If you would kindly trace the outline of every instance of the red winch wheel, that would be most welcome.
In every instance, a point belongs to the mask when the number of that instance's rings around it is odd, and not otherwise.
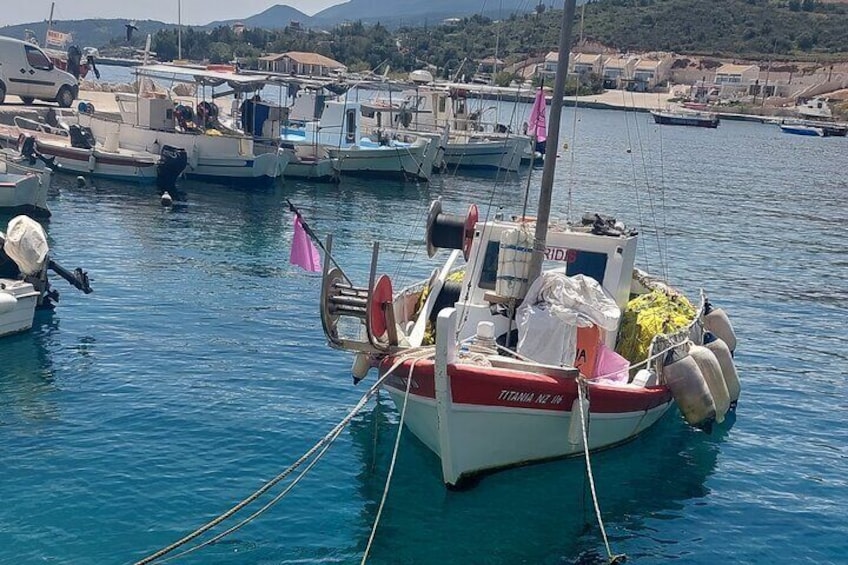
[[[391,280],[387,275],[380,275],[375,284],[370,294],[369,313],[370,326],[373,335],[380,338],[387,330],[388,324],[384,307],[385,304],[391,305],[393,297],[393,292]]]
[[[463,254],[466,261],[468,261],[473,241],[475,227],[479,218],[479,213],[476,204],[471,204],[469,207],[464,226],[464,233]]]

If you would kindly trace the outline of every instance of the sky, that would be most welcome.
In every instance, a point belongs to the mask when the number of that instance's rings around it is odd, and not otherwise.
[[[206,24],[216,20],[245,18],[260,12],[276,4],[286,4],[311,15],[329,6],[341,3],[345,0],[240,0],[229,2],[217,0],[55,0],[54,19],[68,20],[94,18],[149,19],[177,23],[178,2],[181,3],[182,23],[190,25]],[[0,26],[47,20],[50,13],[51,0],[27,0],[23,3],[16,0],[0,0]],[[14,4],[14,9],[8,9],[7,4]]]

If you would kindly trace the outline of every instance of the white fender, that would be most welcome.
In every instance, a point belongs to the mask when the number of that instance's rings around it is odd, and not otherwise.
[[[730,405],[730,400],[728,390],[722,372],[721,367],[716,357],[710,349],[702,346],[695,345],[690,348],[689,354],[696,362],[706,382],[714,401],[716,414],[716,422],[722,423]]]
[[[705,335],[705,347],[711,350],[716,357],[721,367],[723,377],[728,391],[731,408],[735,406],[741,394],[741,385],[730,350],[726,343],[722,340],[709,333]]]

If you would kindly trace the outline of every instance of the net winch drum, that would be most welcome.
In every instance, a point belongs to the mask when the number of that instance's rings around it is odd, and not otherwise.
[[[728,390],[722,372],[721,367],[718,360],[711,350],[702,346],[694,345],[689,349],[689,354],[696,362],[706,382],[714,401],[716,413],[716,422],[720,424],[724,421],[724,418],[729,409],[730,401]]]
[[[462,250],[466,262],[469,257],[474,235],[474,230],[479,217],[478,209],[475,204],[471,204],[465,217],[444,213],[443,214],[441,200],[434,200],[430,206],[426,227],[426,241],[428,257],[433,257],[439,248]]]
[[[696,361],[689,355],[676,348],[667,355],[662,368],[662,376],[686,421],[691,425],[709,432],[716,417],[716,410],[715,403],[705,379]]]

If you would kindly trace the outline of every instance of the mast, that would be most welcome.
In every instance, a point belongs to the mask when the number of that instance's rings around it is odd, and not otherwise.
[[[177,0],[178,6],[178,59],[182,61],[182,43],[181,38],[182,34],[181,15],[181,0]]]
[[[571,40],[571,30],[576,8],[576,0],[566,0],[563,13],[559,43],[559,53],[549,122],[547,144],[551,150],[546,153],[541,183],[539,204],[536,224],[534,249],[529,269],[528,280],[531,284],[540,274],[546,246],[546,238],[548,230],[557,152],[559,147],[559,135],[560,125]]]
[[[51,5],[50,13],[45,36],[44,48],[48,46],[49,34],[52,28],[53,18],[54,14],[55,2],[52,2]]]

